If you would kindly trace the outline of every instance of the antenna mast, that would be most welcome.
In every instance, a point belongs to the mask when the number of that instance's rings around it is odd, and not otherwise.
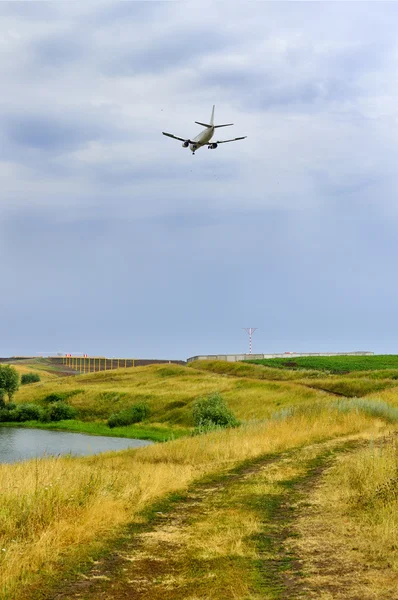
[[[251,356],[252,352],[252,337],[253,333],[259,328],[244,328],[244,330],[248,333],[249,337],[249,353]]]

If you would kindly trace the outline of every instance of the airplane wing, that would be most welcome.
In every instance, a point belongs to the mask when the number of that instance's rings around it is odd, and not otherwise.
[[[207,145],[211,146],[212,143],[214,143],[218,144],[231,142],[241,140],[246,138],[248,136],[242,136],[244,137],[239,137],[227,140],[217,141],[214,142],[212,141]]]
[[[163,132],[161,133],[166,136],[183,142],[187,141],[186,138],[182,138],[169,133]],[[188,141],[190,141],[189,139]]]

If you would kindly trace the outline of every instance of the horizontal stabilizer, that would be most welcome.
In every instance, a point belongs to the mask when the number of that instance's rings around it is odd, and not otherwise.
[[[221,125],[217,125],[213,127],[215,128],[225,127],[227,126],[231,126],[234,124],[223,124]]]
[[[212,125],[200,122],[196,122],[195,120],[195,123],[208,128],[212,127]]]

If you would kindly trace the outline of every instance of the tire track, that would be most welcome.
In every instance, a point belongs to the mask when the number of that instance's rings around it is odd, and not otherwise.
[[[223,600],[252,598],[293,600],[303,598],[305,565],[291,541],[297,534],[294,526],[299,512],[305,509],[307,495],[317,484],[337,453],[349,451],[364,442],[357,439],[342,439],[311,445],[275,456],[267,456],[245,463],[221,475],[210,477],[190,487],[185,494],[171,496],[146,511],[142,524],[134,524],[126,528],[124,536],[116,544],[114,550],[101,558],[72,581],[63,584],[49,592],[43,591],[34,597],[43,600],[125,600],[195,600],[211,598]],[[196,536],[207,522],[217,527],[225,516],[233,518],[236,510],[244,510],[256,520],[260,530],[242,537],[242,543],[246,550],[241,552],[207,554],[202,549],[198,552]],[[233,573],[242,574],[234,580]],[[209,540],[215,532],[209,531]],[[236,519],[229,522],[236,526]]]

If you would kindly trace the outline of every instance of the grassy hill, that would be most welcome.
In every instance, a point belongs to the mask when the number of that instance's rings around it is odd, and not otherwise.
[[[36,366],[43,375],[43,380],[39,383],[22,386],[14,398],[17,403],[37,403],[43,406],[48,404],[47,397],[55,393],[78,410],[78,420],[87,424],[83,427],[88,431],[88,424],[93,422],[105,424],[110,415],[142,402],[149,405],[151,412],[149,419],[137,427],[160,426],[182,432],[193,426],[192,409],[196,399],[217,392],[221,394],[239,420],[248,421],[265,418],[287,407],[330,402],[341,396],[349,398],[369,396],[373,398],[389,391],[388,402],[398,405],[398,371],[392,369],[377,371],[355,372],[339,375],[329,374],[322,370],[293,370],[246,363],[230,363],[223,361],[197,361],[188,366],[170,365],[153,365],[65,377],[43,370],[43,365]],[[123,428],[111,431],[115,435],[134,435]],[[18,365],[19,371],[32,369],[29,365]]]
[[[230,377],[220,374],[177,365],[168,366],[153,365],[145,367],[139,367],[61,378],[53,378],[44,382],[21,387],[15,398],[16,403],[33,402],[45,405],[47,396],[54,393],[63,395],[68,402],[78,410],[79,418],[85,421],[106,419],[112,414],[140,402],[146,402],[151,408],[150,422],[185,427],[192,426],[192,405],[197,398],[216,392],[220,393],[239,419],[246,420],[265,418],[277,410],[286,406],[295,405],[330,399],[323,391],[287,382],[262,381],[254,379],[243,379],[237,376]]]
[[[17,361],[14,363],[10,363],[18,372],[21,377],[24,374],[31,373],[33,372],[39,374],[42,382],[45,382],[56,378],[62,375],[60,371],[41,359],[34,359],[32,360],[25,360]]]
[[[190,363],[191,367],[208,373],[210,372],[232,377],[238,377],[242,379],[265,380],[281,383],[290,382],[293,386],[293,390],[298,385],[321,390],[340,396],[351,397],[361,397],[380,392],[390,388],[398,389],[398,370],[392,369],[361,371],[355,371],[340,375],[332,374],[323,370],[309,369],[293,369],[272,367],[244,362],[231,363],[224,361],[201,360]]]

